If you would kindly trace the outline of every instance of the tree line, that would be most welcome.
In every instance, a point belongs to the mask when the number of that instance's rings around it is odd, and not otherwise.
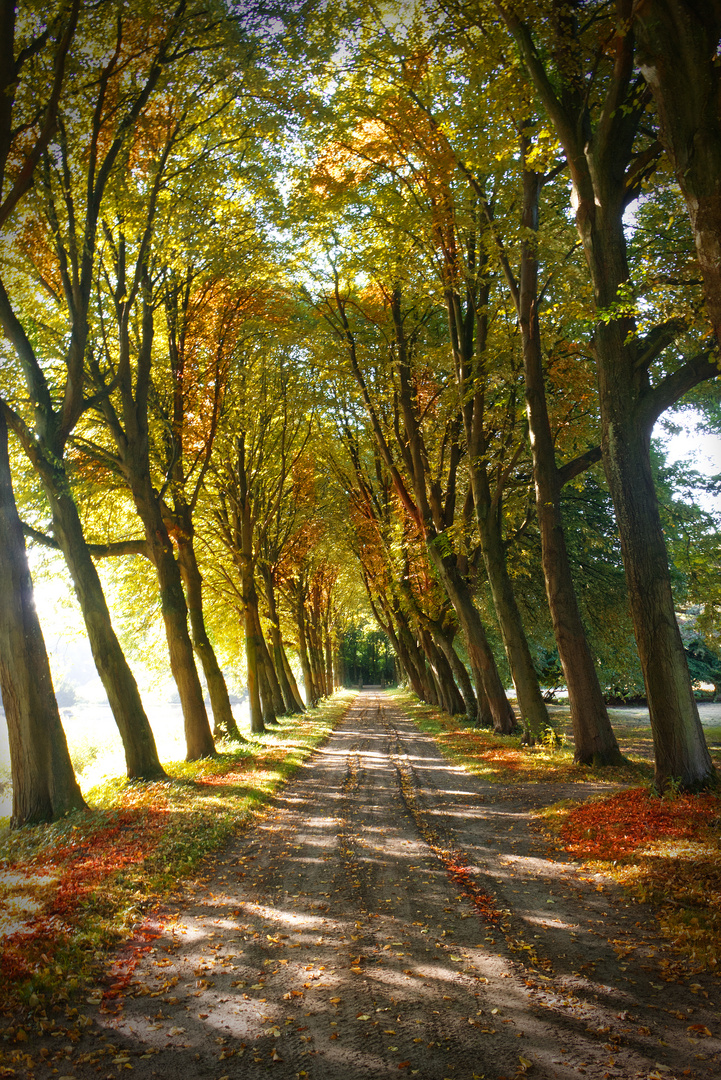
[[[242,636],[253,732],[304,706],[287,649],[298,655],[308,705],[334,689],[356,609],[367,609],[390,642],[403,675],[423,699],[508,734],[519,720],[530,743],[550,726],[533,635],[534,618],[550,626],[569,696],[577,763],[604,765],[621,761],[598,673],[599,609],[605,602],[589,568],[609,559],[626,573],[619,610],[628,608],[653,729],[657,786],[701,787],[714,780],[678,624],[651,432],[658,418],[688,395],[713,418],[717,409],[721,139],[718,94],[721,5],[681,0],[509,3],[421,2],[272,5],[102,3],[16,4],[3,1],[0,82],[2,406],[0,410],[0,679],[10,735],[15,824],[48,819],[84,804],[69,759],[32,594],[24,537],[62,551],[133,778],[163,776],[153,734],[105,597],[103,567],[125,567],[140,623],[144,596],[156,596],[184,718],[188,759],[212,755],[219,735],[239,739],[216,645]],[[713,627],[716,594],[686,554],[689,577]],[[600,544],[582,500],[605,509],[602,559],[580,551]],[[702,549],[717,560],[717,531],[706,519],[696,530]],[[517,692],[518,717],[504,692],[508,673]],[[200,666],[213,712],[207,716]]]

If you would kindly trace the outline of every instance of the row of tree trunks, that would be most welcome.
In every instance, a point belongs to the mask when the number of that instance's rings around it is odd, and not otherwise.
[[[598,317],[594,339],[602,430],[602,458],[618,524],[637,646],[644,679],[654,741],[657,789],[663,790],[672,779],[690,790],[710,783],[715,773],[702,731],[676,617],[668,561],[650,461],[650,432],[659,414],[693,386],[718,372],[702,353],[653,386],[649,366],[670,341],[662,334],[639,335],[634,316],[616,308],[619,295],[630,279],[623,213],[655,163],[653,146],[638,154],[645,101],[636,84],[632,6],[620,1],[608,8],[612,63],[600,66],[596,75],[599,85],[597,94],[578,94],[578,72],[568,65],[567,56],[580,56],[581,24],[572,8],[560,8],[554,28],[560,53],[539,51],[532,28],[511,8],[496,0],[496,7],[517,44],[522,61],[562,145],[570,172],[577,229],[586,259]],[[647,50],[654,52],[653,33],[661,33],[662,13],[673,9],[695,18],[700,7],[656,1],[639,7]],[[700,155],[701,171],[708,167],[711,185],[717,182],[719,157],[713,149],[719,127],[717,102],[709,100],[706,107],[715,118],[709,130],[708,156]],[[705,282],[710,299],[710,315],[715,328],[714,292],[718,267],[718,246],[700,252],[703,259],[710,253]],[[699,74],[703,82],[716,67],[716,39]],[[688,71],[689,35],[682,35],[683,67]],[[679,71],[683,93],[677,94],[680,112],[689,88]],[[675,35],[672,55],[663,56],[666,67],[677,61]],[[699,95],[693,92],[691,111],[707,95],[704,87]],[[670,114],[664,118],[669,144],[673,143]],[[719,24],[715,7],[708,28]],[[717,70],[707,85],[718,88]],[[539,24],[538,33],[545,33],[549,24]],[[687,29],[680,21],[674,35]]]

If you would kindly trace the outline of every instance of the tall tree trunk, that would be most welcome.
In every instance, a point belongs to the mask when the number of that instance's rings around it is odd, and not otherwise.
[[[455,555],[443,555],[436,544],[430,542],[427,546],[432,560],[456,613],[465,637],[467,650],[474,675],[477,696],[481,710],[481,721],[492,723],[494,731],[499,734],[509,734],[515,726],[516,719],[502,685],[494,657],[478,612],[470,593],[469,587],[457,568]],[[484,705],[489,710],[485,714]]]
[[[425,655],[419,647],[410,629],[407,618],[397,602],[393,609],[393,614],[398,630],[398,638],[404,660],[411,677],[411,681],[414,691],[421,700],[433,705],[438,705],[437,696],[434,683],[430,678],[426,665]]]
[[[149,780],[163,778],[165,773],[160,763],[152,730],[143,707],[137,685],[115,634],[99,577],[86,543],[77,509],[69,491],[67,478],[62,468],[62,474],[51,486],[42,478],[51,509],[54,535],[62,551],[73,581],[77,597],[81,607],[94,661],[122,739],[128,777]]]
[[[442,707],[450,716],[458,715],[464,712],[464,703],[453,678],[452,670],[442,650],[437,647],[429,630],[419,622],[418,632],[425,652],[428,657],[436,682]]]
[[[333,654],[333,647],[330,632],[326,627],[325,634],[325,651],[326,673],[326,684],[329,696],[333,694],[335,688],[334,683]]]
[[[268,671],[266,656],[263,647],[264,643],[259,621],[255,624],[255,637],[257,652],[257,663],[258,681],[263,719],[263,723],[266,729],[273,726],[277,726],[278,722],[274,706],[273,696]]]
[[[618,523],[636,641],[647,694],[655,752],[656,786],[662,790],[670,778],[678,779],[684,788],[694,789],[708,782],[714,771],[691,686],[685,651],[676,619],[666,550],[650,462],[650,430],[643,430],[618,385],[609,387],[619,373],[609,364],[601,369],[599,377],[606,406],[603,410],[603,442],[604,464]],[[599,328],[597,336],[599,356],[603,356],[605,332]]]
[[[580,613],[569,560],[561,514],[560,481],[547,405],[537,304],[538,290],[538,262],[535,237],[523,241],[518,306],[524,364],[526,408],[531,438],[537,516],[540,534],[545,587],[559,655],[567,687],[574,738],[574,759],[576,763],[599,766],[616,765],[625,762],[611,725]],[[541,177],[527,168],[524,172],[523,224],[526,234],[538,232],[538,211]]]
[[[303,701],[282,640],[282,637],[280,640],[280,653],[281,665],[284,671],[287,682],[290,687],[296,708],[291,710],[293,712],[304,712],[305,708]]]
[[[275,667],[284,704],[284,712],[290,715],[304,711],[297,688],[293,689],[294,679],[292,683],[288,673],[289,666],[284,653],[272,569],[264,563],[260,565],[265,588],[265,596],[268,607],[268,613],[272,648]]]
[[[471,719],[476,720],[478,716],[478,704],[468,672],[453,646],[451,638],[445,629],[436,621],[429,620],[429,629],[437,645],[445,655],[452,671],[463,699],[465,713]]]
[[[721,3],[717,0],[648,0],[643,4],[634,4],[635,28],[638,44],[636,59],[655,99],[661,123],[661,137],[687,205],[700,267],[708,313],[717,341],[721,346],[721,117],[719,109],[721,82],[718,60],[719,41],[721,37]]]
[[[507,567],[500,522],[500,506],[494,506],[490,501],[487,485],[478,483],[478,468],[471,467],[471,476],[476,478],[473,488],[483,559],[515,689],[524,730],[524,742],[533,743],[551,723],[546,706],[542,695]]]
[[[202,580],[194,550],[191,531],[181,525],[176,534],[178,546],[178,561],[187,599],[193,647],[202,664],[214,718],[214,736],[219,737],[224,734],[235,741],[244,741],[233,715],[226,683],[214,650],[208,636],[203,613]]]
[[[308,650],[304,600],[300,583],[297,588],[295,610],[298,633],[298,645],[304,684],[307,708],[312,708],[316,706],[318,699],[316,688],[314,684],[313,675]]]
[[[605,94],[595,118],[589,110],[590,97],[578,94],[572,71],[558,68],[551,79],[526,22],[496,0],[496,7],[517,42],[524,63],[562,143],[571,176],[577,228],[589,269],[597,315],[595,340],[602,432],[603,463],[617,518],[636,639],[648,699],[656,762],[655,786],[662,790],[673,778],[689,790],[708,784],[716,774],[702,732],[675,614],[668,562],[650,464],[650,433],[657,416],[685,392],[717,371],[705,357],[689,361],[653,387],[648,368],[672,338],[652,331],[641,339],[634,317],[616,309],[620,291],[630,279],[623,216],[630,198],[640,187],[644,174],[635,151],[642,103],[633,76],[634,35],[626,20],[630,7],[617,5],[610,13],[613,29]],[[567,34],[577,33],[571,7],[564,14]],[[566,48],[563,61],[566,68],[574,50]]]
[[[195,663],[193,648],[188,628],[188,613],[180,570],[162,514],[159,499],[144,468],[134,468],[130,466],[127,471],[135,506],[144,528],[148,549],[158,577],[162,613],[168,646],[171,670],[178,690],[183,714],[188,762],[214,756],[216,752],[204,702],[202,688]]]
[[[250,729],[253,734],[262,734],[265,730],[260,692],[259,675],[258,646],[254,620],[248,604],[244,602],[245,642],[246,647],[247,679],[249,699],[250,719]]]
[[[319,641],[318,629],[312,615],[306,621],[306,630],[308,642],[308,651],[314,685],[319,698],[327,696],[325,684],[325,673],[322,652],[322,645]]]
[[[598,320],[595,337],[602,430],[602,451],[604,468],[614,506],[620,538],[636,641],[647,695],[655,754],[655,783],[660,791],[673,777],[686,789],[700,788],[714,776],[714,769],[703,733],[689,675],[687,661],[676,618],[667,554],[650,461],[650,439],[655,413],[650,418],[646,407],[651,396],[643,368],[639,376],[633,321],[622,317],[608,321]],[[606,310],[615,300],[619,286],[628,278],[622,215],[598,206],[592,224],[584,223],[580,229],[593,279],[597,309]]]
[[[16,508],[9,465],[7,429],[3,412],[0,407],[0,583],[0,685],[8,728],[13,795],[11,827],[56,819],[73,810],[85,809],[86,805],[76,780],[55,697],[46,649],[35,606],[21,523]]]
[[[273,717],[272,723],[277,723],[277,717],[284,713],[285,705],[278,678],[263,632],[259,611],[258,613],[257,630],[259,648],[259,658],[262,665],[264,678],[267,683],[267,691],[269,698],[269,708],[268,712],[272,711]]]

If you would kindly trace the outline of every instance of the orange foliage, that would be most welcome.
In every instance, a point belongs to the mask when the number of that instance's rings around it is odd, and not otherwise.
[[[601,800],[585,803],[572,810],[561,830],[561,836],[567,850],[583,858],[619,859],[630,854],[649,842],[665,839],[683,840],[693,838],[719,814],[719,798],[712,795],[697,796],[685,795],[672,800],[658,798],[644,789],[630,789]]]

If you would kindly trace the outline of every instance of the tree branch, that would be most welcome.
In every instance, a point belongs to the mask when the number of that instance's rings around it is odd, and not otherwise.
[[[559,487],[563,487],[568,482],[585,471],[594,464],[601,460],[601,446],[595,446],[558,468],[558,475]]]

